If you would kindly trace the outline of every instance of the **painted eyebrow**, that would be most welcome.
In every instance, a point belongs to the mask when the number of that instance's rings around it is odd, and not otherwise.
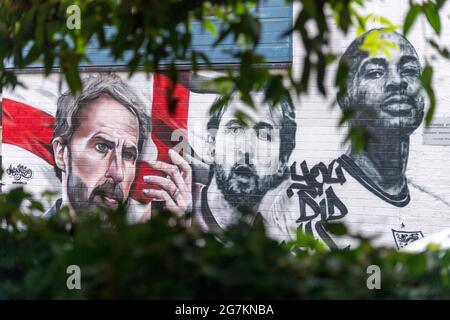
[[[233,120],[228,121],[225,125],[226,127],[230,127],[231,125],[238,124],[240,127],[240,123],[236,120],[233,119]]]
[[[364,70],[367,66],[368,65],[373,64],[382,65],[384,68],[387,64],[387,61],[385,59],[381,58],[372,58],[367,61],[361,66],[360,70]]]
[[[410,62],[418,64],[420,67],[420,64],[418,58],[414,56],[402,56],[400,59],[400,64],[402,65]]]
[[[272,130],[273,128],[274,127],[270,124],[265,122],[261,122],[257,123],[254,127],[254,129],[258,130],[256,129],[268,128]]]
[[[125,147],[124,145],[123,150],[123,152],[128,152],[132,153],[136,156],[138,155],[138,151],[136,147],[135,146]]]
[[[116,144],[112,141],[100,135],[98,135],[93,138],[93,139],[97,141],[102,142],[109,145],[107,147],[114,148]],[[134,152],[137,156],[138,152],[137,148],[134,144],[133,146],[126,147],[125,145],[123,148],[123,150],[129,152]]]

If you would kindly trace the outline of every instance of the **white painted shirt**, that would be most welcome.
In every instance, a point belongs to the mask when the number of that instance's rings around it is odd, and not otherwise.
[[[402,248],[412,242],[450,227],[450,204],[445,200],[410,181],[398,196],[392,197],[384,193],[372,183],[370,179],[359,170],[351,159],[344,155],[328,165],[321,164],[308,168],[307,163],[295,164],[292,168],[291,179],[287,188],[278,188],[267,202],[270,203],[262,214],[265,219],[269,235],[279,241],[295,239],[298,228],[311,233],[317,238],[322,240],[329,246],[343,248],[358,243],[355,239],[330,235],[324,228],[325,224],[334,222],[343,223],[347,228],[350,234],[360,234],[366,237],[373,237],[373,245],[380,246]]]

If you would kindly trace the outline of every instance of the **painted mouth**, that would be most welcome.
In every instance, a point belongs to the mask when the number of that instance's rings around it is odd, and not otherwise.
[[[383,102],[381,106],[383,110],[389,113],[394,114],[406,114],[410,113],[414,108],[415,110],[415,105],[414,101],[410,97],[402,95],[396,95],[388,97],[384,102]]]
[[[106,207],[113,209],[117,209],[118,206],[120,201],[119,199],[113,196],[109,195],[100,195],[101,200]]]
[[[249,166],[241,165],[237,167],[234,170],[235,175],[243,177],[249,178],[254,175],[254,173],[252,169]]]
[[[235,183],[237,183],[242,186],[246,186],[252,183],[255,179],[255,173],[250,166],[244,165],[239,165],[233,170],[232,179]]]

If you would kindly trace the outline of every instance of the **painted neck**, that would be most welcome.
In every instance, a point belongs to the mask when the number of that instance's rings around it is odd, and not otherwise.
[[[67,191],[68,190],[67,185],[67,179],[63,173],[62,179],[63,183],[62,190],[62,202],[61,207],[68,207],[69,209],[69,213],[72,219],[75,219],[77,215],[73,207],[70,202]]]
[[[377,138],[376,141],[369,141],[367,149],[359,153],[353,152],[353,146],[346,154],[352,158],[362,171],[379,187],[388,194],[394,195],[399,194],[406,183],[406,178],[405,174],[407,165],[409,150],[409,136],[405,136],[397,137],[398,141],[393,142],[394,137],[387,135],[383,138]]]

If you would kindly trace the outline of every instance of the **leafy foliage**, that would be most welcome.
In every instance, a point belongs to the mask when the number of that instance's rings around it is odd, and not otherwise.
[[[212,1],[203,0],[187,1],[169,0],[165,1],[123,0],[80,0],[75,3],[81,9],[82,24],[80,29],[67,29],[67,8],[74,3],[68,0],[31,1],[27,0],[4,0],[0,5],[0,88],[18,85],[17,77],[13,70],[6,68],[6,61],[10,61],[15,68],[23,68],[39,61],[43,63],[46,76],[58,65],[72,91],[82,90],[78,65],[89,60],[86,54],[87,45],[96,39],[100,48],[107,50],[114,59],[125,61],[130,74],[142,69],[146,72],[153,72],[161,68],[162,60],[172,80],[178,81],[177,62],[185,61],[194,73],[201,69],[209,70],[213,68],[204,52],[192,49],[192,22],[200,22],[206,31],[216,37],[215,46],[220,44],[229,36],[241,50],[229,52],[230,57],[237,59],[237,67],[224,69],[225,76],[215,80],[213,84],[224,97],[224,103],[230,99],[232,92],[239,92],[240,98],[251,107],[255,107],[250,91],[265,90],[266,101],[274,103],[293,90],[298,95],[307,93],[311,79],[315,77],[315,84],[322,94],[326,95],[325,77],[329,66],[338,56],[332,50],[330,41],[331,35],[330,24],[336,24],[339,31],[346,33],[355,25],[359,34],[365,31],[367,22],[376,20],[386,27],[392,29],[398,28],[387,19],[371,14],[365,16],[359,13],[364,8],[365,0],[287,0],[288,3],[295,3],[300,6],[292,27],[285,33],[299,36],[304,52],[301,63],[303,69],[299,77],[288,67],[282,75],[274,74],[266,67],[264,57],[255,52],[261,36],[261,24],[254,8],[259,6],[261,1],[224,0]],[[402,30],[407,35],[419,15],[424,15],[436,34],[440,34],[441,24],[439,12],[446,0],[427,1],[417,4],[411,0]],[[365,145],[366,141],[361,139],[361,135],[349,131],[346,141],[352,141],[354,145]],[[426,121],[431,119],[435,106],[432,87],[426,90],[431,104]],[[368,51],[385,50],[389,44],[373,41]],[[340,90],[344,86],[345,74],[337,71],[335,83]],[[344,124],[349,117],[342,117]]]
[[[434,250],[421,254],[408,254],[389,249],[374,249],[369,239],[361,239],[359,247],[341,251],[325,251],[320,244],[306,234],[299,234],[297,241],[282,246],[266,237],[262,223],[258,222],[252,228],[243,221],[221,235],[203,233],[194,227],[172,226],[170,214],[164,211],[145,224],[126,224],[125,209],[84,216],[73,222],[65,212],[53,219],[45,220],[27,214],[30,209],[42,210],[42,205],[20,189],[0,195],[0,298],[306,298],[450,298],[450,252]],[[217,37],[216,46],[230,35],[241,50],[229,54],[239,60],[237,67],[228,69],[213,84],[224,98],[217,103],[226,103],[233,92],[239,92],[241,100],[254,108],[251,91],[264,89],[267,101],[276,102],[293,90],[298,95],[307,93],[312,78],[321,93],[326,96],[325,77],[329,65],[338,58],[330,47],[331,23],[335,23],[340,31],[347,33],[353,25],[362,33],[370,19],[376,18],[389,27],[389,21],[377,17],[360,15],[358,10],[364,6],[363,0],[289,0],[301,4],[292,28],[285,33],[299,36],[304,51],[301,74],[298,78],[289,67],[284,74],[274,74],[264,67],[265,59],[254,51],[260,39],[261,24],[251,9],[261,1],[223,0],[212,1],[144,0],[77,0],[82,12],[82,28],[73,30],[66,28],[66,9],[74,1],[62,0],[3,0],[0,6],[0,88],[20,85],[14,70],[6,68],[6,61],[11,61],[15,68],[23,68],[41,60],[46,76],[58,65],[72,91],[82,90],[78,65],[87,61],[86,46],[94,39],[116,59],[125,59],[131,75],[141,67],[146,72],[153,72],[161,67],[161,61],[167,61],[166,69],[173,80],[177,80],[177,61],[187,61],[194,72],[212,67],[204,53],[190,49],[192,38],[190,26],[193,21],[200,21],[206,30]],[[408,33],[419,16],[423,15],[437,35],[441,32],[440,10],[445,1],[437,0],[418,3],[411,1],[403,26],[404,35]],[[82,290],[69,291],[66,286],[66,267],[73,264],[80,265],[82,272]],[[429,124],[435,107],[435,100],[432,84],[433,67],[429,63],[424,69],[422,80],[430,101],[430,107],[426,119]],[[367,290],[367,267],[374,264],[380,266],[382,273],[382,290]],[[368,138],[367,132],[355,127],[346,138],[361,150]],[[335,76],[335,85],[341,92],[345,85],[346,70],[338,69]],[[368,51],[385,50],[386,44],[369,38]],[[448,50],[429,41],[441,56],[448,58]],[[341,125],[352,118],[349,111],[342,116]],[[212,16],[220,23],[218,28],[211,20]],[[116,28],[114,34],[107,33],[110,27]]]
[[[20,188],[0,196],[0,221],[4,221],[0,233],[0,298],[18,299],[43,298],[148,298],[152,299],[167,298],[187,299],[194,298],[281,298],[285,299],[308,298],[450,298],[450,252],[435,250],[420,254],[409,254],[390,249],[373,249],[369,239],[360,238],[362,244],[350,250],[325,250],[322,244],[305,234],[299,233],[297,240],[281,245],[266,237],[262,222],[258,221],[252,227],[243,220],[222,234],[204,233],[194,227],[186,228],[182,223],[172,224],[173,218],[168,212],[163,212],[144,224],[128,224],[125,218],[126,210],[121,208],[114,212],[100,211],[96,214],[82,215],[76,220],[71,220],[66,211],[49,220],[30,216],[17,208],[33,199]],[[68,290],[66,286],[66,268],[71,265],[78,265],[81,269],[81,290]],[[366,270],[369,265],[378,265],[381,269],[382,290],[368,290],[366,284],[368,276]],[[341,235],[346,230],[338,226],[328,230]]]

